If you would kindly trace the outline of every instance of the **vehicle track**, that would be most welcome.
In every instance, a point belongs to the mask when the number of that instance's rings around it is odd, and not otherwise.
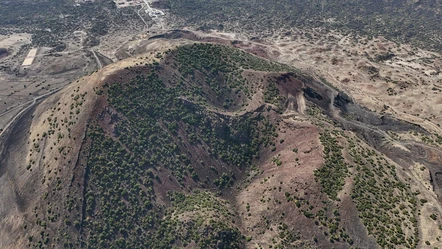
[[[95,58],[100,69],[103,68],[102,64],[100,60],[96,54],[97,53],[93,50],[90,51],[93,53],[93,54]]]
[[[24,105],[28,104],[28,106],[23,109],[12,118],[11,120],[0,133],[0,137],[14,124],[17,119],[21,117],[21,115],[34,106],[38,101],[59,91],[62,88],[58,88],[40,96],[36,97],[31,101],[21,105],[13,109],[15,110]],[[0,117],[5,115],[8,113],[2,113],[0,116]],[[10,113],[8,112],[13,111],[11,110],[7,112]]]

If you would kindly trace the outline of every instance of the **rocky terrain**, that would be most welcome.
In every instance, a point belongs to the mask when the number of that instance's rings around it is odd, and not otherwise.
[[[439,247],[441,206],[439,201],[441,152],[437,144],[426,143],[399,134],[419,133],[432,138],[434,134],[420,125],[396,118],[393,114],[375,112],[358,104],[351,98],[314,74],[252,55],[235,47],[268,57],[272,55],[264,44],[260,51],[255,44],[233,42],[219,36],[205,37],[185,32],[153,38],[142,42],[126,56],[131,56],[76,81],[25,112],[1,136],[1,184],[3,204],[1,210],[1,248],[43,247],[48,248],[72,247],[165,248],[179,247],[188,248],[344,248],[357,247],[420,248],[428,245]]]
[[[76,2],[64,1],[57,4],[43,0],[32,2],[24,0],[22,9],[8,1],[0,5],[9,12],[0,18],[0,248],[442,248],[442,129],[442,103],[438,27],[419,23],[438,23],[438,1],[359,2],[351,0],[338,9],[335,1],[282,1],[257,4],[253,1],[216,0],[206,5],[193,0],[153,2],[152,7],[164,10],[166,15],[156,20],[132,7],[116,9],[111,1]],[[33,49],[36,55],[31,65],[22,65]],[[380,26],[375,23],[395,19],[391,24]],[[41,14],[42,7],[52,10],[51,15]],[[396,19],[411,11],[414,17]],[[48,20],[53,29],[45,28]]]

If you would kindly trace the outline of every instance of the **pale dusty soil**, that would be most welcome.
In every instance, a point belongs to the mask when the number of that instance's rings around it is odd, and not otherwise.
[[[370,41],[362,37],[354,38],[333,33],[325,35],[313,32],[313,39],[308,40],[301,31],[290,37],[270,37],[263,43],[244,41],[250,47],[266,47],[267,56],[283,63],[289,64],[315,75],[319,79],[323,78],[352,97],[355,102],[372,110],[379,113],[391,113],[397,118],[419,125],[432,133],[442,134],[442,92],[442,75],[438,72],[441,65],[439,54],[414,48],[408,45],[398,45],[380,37]],[[442,233],[439,228],[442,211],[439,201],[431,186],[428,169],[413,168],[405,172],[400,165],[395,164],[402,179],[410,183],[414,191],[419,190],[421,194],[416,198],[428,199],[428,203],[418,207],[419,213],[418,222],[421,239],[418,247],[423,248],[427,247],[424,241],[429,241],[432,247],[442,246],[438,240],[442,238]],[[372,60],[378,55],[389,51],[396,55],[393,59],[382,62],[376,62]],[[408,151],[403,143],[391,140],[388,145]],[[244,223],[247,229],[258,223],[251,217],[245,219]],[[399,137],[420,142],[420,138],[409,134],[400,134]],[[341,195],[343,199],[351,190],[351,183],[347,182]],[[238,200],[245,200],[252,194],[243,191]],[[439,214],[436,222],[429,217],[432,213]],[[369,72],[370,67],[378,68],[379,74]],[[266,240],[276,235],[257,236]],[[226,37],[226,34],[210,34],[221,38]],[[240,208],[245,211],[245,204],[240,202]],[[252,189],[259,189],[259,185],[255,183]],[[253,196],[255,202],[260,196]]]
[[[439,228],[442,209],[438,202],[438,198],[430,182],[430,174],[427,168],[421,164],[416,163],[411,170],[406,173],[402,171],[405,177],[409,177],[413,191],[418,191],[421,193],[417,196],[418,202],[418,208],[420,215],[418,216],[419,224],[418,222],[419,229],[421,236],[420,247],[425,248],[425,241],[429,241],[432,247],[442,247],[442,241],[440,241],[436,238],[442,238],[442,232]],[[437,221],[433,220],[430,216],[432,213],[437,214]],[[427,203],[421,205],[420,199],[424,199],[428,201]]]
[[[158,60],[149,54],[144,54],[136,58],[127,59],[108,66],[98,72],[74,82],[60,92],[48,98],[37,107],[32,117],[29,133],[25,130],[21,131],[24,136],[25,141],[15,141],[14,155],[9,157],[7,167],[2,166],[0,174],[0,197],[2,201],[0,205],[0,248],[26,248],[28,241],[27,236],[39,230],[35,225],[35,208],[43,210],[52,201],[46,201],[41,198],[45,193],[50,192],[48,188],[59,176],[62,181],[61,185],[66,187],[71,184],[73,167],[75,161],[79,152],[89,117],[94,108],[98,96],[95,91],[106,78],[110,74],[119,69]],[[74,96],[78,94],[86,94],[83,103],[79,108],[79,114],[71,114],[71,104],[75,104]],[[55,116],[58,120],[54,135],[49,135],[43,138],[43,133],[49,131],[49,119],[54,120]],[[74,121],[75,125],[71,126],[70,137],[66,122],[60,122],[65,119]],[[60,197],[52,197],[60,200],[64,199],[64,188],[55,194]],[[63,147],[71,152],[65,156],[57,150]],[[27,231],[22,230],[23,224],[28,224]],[[176,46],[170,42],[168,48]],[[37,144],[40,151],[34,148]],[[24,199],[25,203],[16,200]],[[30,164],[30,170],[25,168]],[[63,207],[63,203],[58,204]]]
[[[0,47],[12,50],[17,50],[15,49],[23,45],[32,43],[31,42],[31,34],[22,33],[19,33],[15,34],[6,36],[4,35],[0,35]]]
[[[11,54],[4,58],[0,59],[0,116],[0,129],[3,129],[13,116],[9,114],[15,112],[17,113],[27,105],[34,97],[42,95],[52,90],[64,87],[83,76],[88,75],[100,68],[95,59],[89,51],[91,50],[99,52],[114,61],[117,61],[116,52],[122,49],[126,49],[125,45],[134,41],[138,44],[138,42],[149,37],[146,35],[137,35],[142,29],[138,27],[129,27],[123,31],[112,32],[101,38],[101,42],[98,46],[90,48],[84,47],[83,43],[87,36],[85,31],[79,30],[66,37],[66,49],[62,52],[51,53],[51,48],[40,47],[32,64],[28,66],[21,66],[31,49],[31,34],[16,34],[8,36],[0,36],[0,48],[5,48],[9,50]],[[157,44],[157,48],[147,48],[143,51],[139,51],[138,54],[155,50],[161,50],[161,46]],[[168,42],[164,42],[167,47]]]
[[[313,39],[306,38],[304,31],[296,30],[289,36],[275,36],[267,38],[263,43],[245,41],[252,47],[264,48],[270,58],[299,68],[325,79],[333,85],[347,93],[358,103],[374,111],[392,113],[396,117],[419,125],[432,132],[442,134],[442,129],[437,125],[442,125],[442,75],[438,72],[441,65],[439,54],[413,48],[408,45],[399,45],[379,37],[370,41],[363,37],[355,38],[332,32],[327,34],[311,32]],[[29,67],[27,77],[19,77],[0,71],[0,114],[12,109],[32,99],[33,95],[43,93],[57,87],[65,86],[70,81],[75,81],[61,93],[48,99],[36,112],[42,115],[32,123],[30,142],[47,129],[47,122],[43,123],[52,113],[48,108],[55,102],[70,103],[71,99],[70,93],[81,85],[80,93],[88,92],[87,99],[81,112],[89,109],[94,100],[93,82],[103,78],[116,67],[126,67],[142,61],[146,63],[145,56],[152,60],[152,55],[188,41],[178,40],[167,42],[163,40],[146,41],[147,35],[133,36],[130,31],[114,36],[109,35],[103,38],[102,43],[94,49],[113,60],[117,60],[117,50],[124,50],[129,55],[147,53],[109,66],[104,70],[75,82],[79,76],[93,71],[97,68],[93,61],[80,52],[83,34],[79,33],[75,34],[78,41],[69,45],[67,52],[60,58],[37,57],[33,65]],[[307,192],[318,190],[313,178],[313,171],[322,165],[322,154],[316,128],[309,124],[285,120],[279,139],[286,139],[282,145],[277,142],[277,151],[263,156],[262,174],[256,177],[237,197],[237,205],[240,211],[246,214],[246,203],[250,204],[251,216],[244,215],[242,222],[243,230],[253,238],[247,247],[251,248],[278,235],[268,230],[259,236],[255,227],[259,226],[261,214],[278,216],[282,212],[295,212],[286,203],[276,206],[274,201],[263,203],[259,202],[263,196],[285,200],[284,192],[291,187]],[[437,222],[428,217],[432,213],[442,214],[442,210],[435,194],[430,188],[427,170],[422,171],[416,166],[409,174],[414,189],[422,191],[418,198],[426,198],[429,202],[422,207],[419,225],[422,234],[421,247],[426,240],[431,241],[431,246],[441,246],[435,238],[442,235]],[[12,235],[23,221],[17,207],[9,206],[3,202],[0,206],[0,213],[9,212],[6,219],[0,222],[7,233],[0,232],[0,247],[5,249],[11,241],[16,240],[16,235]],[[0,47],[13,48],[13,54],[0,60],[0,64],[9,65],[24,73],[17,65],[22,62],[27,52],[18,55],[18,48],[30,42],[30,34],[18,34],[8,38],[0,36]],[[7,176],[0,176],[0,185],[5,197],[15,191],[23,191],[26,181],[41,181],[39,174],[28,174],[24,170],[24,175],[18,180],[14,189],[10,187]],[[60,162],[42,160],[39,172],[46,176],[51,168],[54,173]],[[197,33],[203,36],[215,36],[220,38],[246,40],[245,36],[228,33],[215,33],[205,34]],[[382,62],[374,62],[369,59],[388,51],[397,55],[392,59]],[[71,67],[80,68],[80,73],[65,73],[66,69],[55,66],[68,60],[72,62]],[[263,98],[259,91],[250,104],[243,112],[253,109],[260,104],[257,100]],[[298,96],[298,110],[286,114],[304,113],[306,103]],[[63,74],[51,77],[51,82],[36,76],[42,73],[49,74],[53,72]],[[279,155],[282,165],[278,167],[271,159]],[[368,67],[376,67],[380,74],[370,74]],[[281,192],[268,190],[269,187],[279,187],[283,181]],[[56,113],[69,113],[69,110],[62,106]],[[19,238],[15,245],[26,245],[24,238]],[[38,156],[29,152],[25,157],[29,160]],[[54,137],[41,142],[49,145]],[[295,146],[299,149],[298,155],[291,151]],[[58,146],[72,142],[64,139]],[[47,156],[58,153],[54,148]],[[35,192],[43,194],[43,186]],[[405,150],[402,144],[392,144]],[[295,157],[299,157],[299,164],[294,162]],[[345,192],[351,187],[348,182]],[[0,130],[2,123],[3,117],[0,117]],[[299,219],[306,218],[300,214]]]
[[[356,102],[380,113],[385,104],[390,107],[389,112],[402,119],[418,124],[431,131],[440,133],[442,130],[436,124],[442,125],[442,93],[431,89],[441,84],[442,76],[438,73],[430,76],[430,72],[435,73],[440,63],[438,54],[414,48],[407,45],[397,45],[380,37],[371,41],[361,37],[354,39],[331,33],[326,35],[317,35],[311,41],[299,34],[295,37],[287,37],[272,43],[269,39],[269,48],[278,51],[281,55],[274,59],[304,69],[311,70],[354,98]],[[383,62],[371,62],[369,58],[375,58],[377,54],[385,53],[384,47],[396,55],[393,59]],[[372,79],[367,69],[370,65],[379,69],[379,77]],[[393,89],[393,95],[389,96],[387,91],[388,87]]]
[[[86,77],[84,77],[63,89],[62,93],[48,99],[47,99],[35,113],[37,118],[33,123],[31,127],[31,134],[28,141],[39,140],[39,136],[44,132],[49,130],[48,118],[54,119],[54,115],[59,120],[70,119],[70,116],[76,116],[69,113],[73,111],[70,107],[73,102],[74,95],[81,94],[86,94],[87,97],[81,106],[80,113],[87,112],[77,116],[83,119],[81,120],[76,119],[75,122],[81,124],[86,123],[91,111],[93,111],[97,96],[94,89],[99,87],[99,84],[105,81],[106,77],[115,72],[116,70],[145,63],[151,63],[157,59],[147,54],[141,56],[117,62],[106,67],[98,72]],[[70,140],[62,139],[66,144],[60,144],[56,147],[67,146],[72,147],[74,150],[81,146],[72,146]],[[50,152],[46,151],[45,154],[49,159],[53,159],[57,157],[57,151],[52,151]],[[46,110],[40,113],[39,111],[51,106],[44,103],[53,104],[55,99],[57,97],[57,102],[53,109],[54,110]],[[52,136],[53,141],[48,138],[48,144],[50,145],[58,140],[57,136]],[[48,166],[52,165],[56,166],[58,163],[55,161],[44,161]],[[173,46],[171,43],[163,43],[165,48],[169,48]],[[28,156],[28,161],[33,157],[31,152]],[[82,127],[85,125],[75,125],[75,127]],[[60,128],[57,132],[65,132]],[[82,131],[72,133],[83,134]]]
[[[95,70],[96,68],[95,61],[90,60],[86,54],[81,51],[63,52],[56,56],[49,55],[50,48],[39,48],[36,56],[32,64],[28,66],[21,66],[32,47],[21,47],[22,43],[13,48],[13,54],[0,60],[0,115],[4,115],[12,110],[25,108],[27,103],[36,97],[65,86],[80,77]],[[3,129],[5,124],[11,119],[5,117],[0,122],[0,129]]]
[[[247,248],[255,248],[260,245],[267,249],[273,239],[279,241],[278,231],[277,227],[280,221],[298,228],[303,227],[306,232],[302,234],[301,240],[308,243],[312,242],[312,234],[308,235],[308,230],[314,225],[312,220],[307,219],[304,215],[299,212],[293,202],[287,202],[284,194],[287,192],[307,198],[312,203],[319,198],[318,185],[314,180],[314,170],[320,167],[322,163],[322,147],[319,141],[318,129],[312,125],[306,122],[299,122],[291,119],[287,119],[281,123],[278,141],[282,139],[286,140],[282,143],[277,142],[277,150],[262,156],[262,163],[259,168],[263,173],[251,179],[251,182],[244,187],[236,197],[237,207],[241,217],[242,227],[246,235],[252,237],[252,240],[247,244]],[[262,217],[268,217],[273,231],[264,229]],[[278,167],[273,160],[278,157],[282,164]],[[283,204],[277,204],[274,200],[280,200]],[[247,204],[250,204],[250,211],[247,213]],[[298,153],[293,152],[293,148],[298,148]],[[281,218],[283,212],[287,215]],[[297,157],[300,161],[295,161]]]
[[[6,36],[0,36],[0,48],[5,48],[9,50],[10,55],[4,58],[0,59],[0,115],[4,114],[2,119],[0,119],[0,130],[10,121],[10,115],[5,113],[18,108],[17,112],[26,107],[25,103],[31,102],[34,97],[42,95],[54,89],[62,88],[81,77],[89,74],[97,70],[99,66],[89,50],[97,51],[115,61],[117,60],[115,55],[122,45],[128,41],[133,40],[142,29],[138,27],[128,27],[122,31],[112,32],[101,38],[101,44],[92,48],[83,47],[83,43],[87,36],[86,32],[82,30],[75,31],[71,35],[67,36],[65,42],[66,48],[63,52],[49,53],[52,48],[40,47],[32,64],[27,66],[22,65],[31,49],[31,34],[17,34]]]
[[[33,62],[37,54],[38,50],[38,48],[32,48],[29,52],[24,61],[23,62],[22,66],[28,66],[32,65]]]
[[[398,45],[380,37],[371,41],[361,37],[355,39],[332,33],[325,35],[319,34],[310,40],[300,32],[291,37],[273,37],[266,40],[264,44],[246,41],[250,47],[265,46],[269,57],[284,63],[295,66],[320,78],[324,78],[330,83],[348,94],[359,104],[379,113],[383,111],[392,114],[396,117],[421,126],[432,133],[442,134],[442,98],[441,87],[442,75],[438,73],[441,63],[439,54],[414,48],[408,45]],[[438,198],[432,189],[428,169],[413,168],[409,171],[404,171],[400,165],[395,164],[405,182],[410,182],[414,191],[419,191],[418,199],[427,199],[428,203],[418,207],[420,213],[418,217],[419,231],[421,237],[419,247],[426,248],[425,241],[429,241],[432,247],[441,247],[442,232],[439,228],[442,211]],[[375,62],[368,60],[385,51],[389,50],[397,56],[392,59],[382,62]],[[411,134],[399,134],[400,138],[413,141],[421,141],[421,135],[415,136]],[[403,143],[391,140],[389,145],[409,152]],[[370,74],[367,69],[372,66],[380,70],[378,75]],[[348,181],[341,195],[351,190],[351,185]],[[438,214],[437,222],[430,218],[431,213]],[[220,38],[225,35],[214,34]],[[389,107],[385,111],[385,106]]]
[[[370,40],[364,37],[358,37],[344,36],[336,32],[324,33],[312,31],[292,30],[292,34],[288,36],[275,35],[267,38],[261,42],[254,42],[241,35],[216,32],[207,33],[195,32],[202,37],[216,37],[224,39],[235,39],[243,41],[250,48],[257,47],[265,49],[268,57],[283,63],[297,67],[320,78],[324,78],[330,83],[348,94],[358,103],[377,112],[381,112],[386,104],[389,108],[386,112],[394,114],[398,118],[420,125],[432,132],[442,133],[442,129],[437,125],[442,125],[442,74],[438,73],[441,66],[441,56],[436,53],[414,48],[405,44],[397,44],[380,37]],[[376,56],[388,52],[396,54],[393,59],[381,62],[373,62]],[[370,74],[368,67],[374,67],[380,70],[378,74]],[[312,39],[306,38],[306,33],[312,35]],[[390,87],[390,95],[387,91]]]

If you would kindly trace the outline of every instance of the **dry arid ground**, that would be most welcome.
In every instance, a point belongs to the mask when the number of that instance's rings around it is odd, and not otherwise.
[[[32,64],[28,66],[21,65],[32,48],[31,34],[21,33],[9,35],[0,35],[0,49],[4,49],[8,51],[8,56],[0,55],[0,130],[3,130],[10,121],[22,110],[28,106],[36,97],[41,96],[56,89],[61,89],[70,83],[97,70],[102,66],[108,65],[114,61],[118,61],[117,53],[124,44],[138,37],[139,33],[144,28],[140,27],[127,27],[126,29],[114,30],[108,34],[100,38],[100,43],[92,47],[88,45],[86,41],[89,35],[86,31],[82,30],[75,31],[64,40],[66,47],[62,52],[55,51],[54,48],[42,47],[34,47],[38,49],[36,57]],[[94,51],[97,55],[96,59],[93,53]]]
[[[439,54],[392,42],[381,37],[369,38],[311,30],[293,30],[289,33],[251,41],[244,35],[215,32],[184,32],[181,37],[166,39],[148,39],[155,34],[137,34],[133,30],[104,36],[100,45],[90,48],[83,47],[84,32],[80,31],[73,34],[64,52],[54,52],[49,48],[40,48],[34,63],[27,67],[20,66],[30,49],[30,34],[18,34],[0,38],[0,47],[11,52],[0,60],[0,130],[21,110],[32,103],[33,99],[58,88],[62,90],[26,112],[0,137],[0,153],[9,152],[7,157],[0,158],[0,201],[0,248],[25,248],[29,243],[27,235],[38,231],[39,227],[32,226],[42,215],[42,210],[63,207],[53,203],[64,198],[69,188],[76,184],[82,184],[79,156],[89,119],[95,106],[99,105],[95,93],[108,76],[123,68],[158,61],[164,52],[177,46],[197,41],[221,43],[237,47],[260,56],[299,68],[319,81],[323,81],[345,93],[357,104],[376,114],[389,116],[420,126],[425,130],[383,128],[379,125],[367,125],[367,130],[378,129],[385,133],[375,150],[398,171],[394,178],[406,183],[418,201],[414,207],[419,235],[419,248],[433,247],[442,247],[440,184],[442,156],[441,146],[434,141],[442,132],[442,77],[440,70],[442,58]],[[288,100],[282,114],[272,116],[278,122],[277,139],[274,151],[264,150],[247,177],[238,183],[229,194],[224,193],[221,198],[228,199],[236,210],[238,227],[247,238],[246,248],[269,248],[278,244],[298,248],[318,247],[323,248],[348,248],[343,241],[327,242],[326,228],[316,220],[308,217],[309,212],[316,213],[327,208],[329,217],[334,217],[331,210],[340,210],[340,225],[350,236],[359,238],[355,245],[365,248],[374,248],[376,241],[363,224],[351,196],[354,186],[354,177],[348,176],[342,191],[338,195],[341,201],[330,201],[313,173],[324,165],[324,148],[319,138],[321,133],[335,129],[345,135],[337,136],[340,145],[347,146],[350,138],[356,140],[366,134],[357,129],[342,129],[339,116],[343,110],[332,107],[334,103],[332,98],[322,112],[329,111],[328,115],[310,113],[318,107],[306,100],[306,93],[279,89]],[[263,106],[273,108],[272,104],[264,104],[263,84],[259,86],[251,101],[240,110],[231,112],[214,107],[207,108],[222,115],[235,116],[255,111]],[[46,199],[42,198],[55,183],[70,187]],[[345,113],[351,124],[363,120],[358,113]],[[354,163],[349,149],[342,149],[347,164]],[[357,145],[368,151],[376,147],[372,144],[360,141]],[[52,128],[54,114],[64,125]],[[289,227],[290,239],[281,235],[284,226]],[[358,175],[358,170],[351,169],[349,175]],[[322,97],[326,100],[329,90],[324,90]],[[412,226],[403,228],[409,236]],[[399,218],[408,217],[408,208]],[[93,51],[97,53],[100,63],[96,61]],[[68,156],[63,156],[62,150],[69,151]],[[97,72],[101,62],[105,68]],[[439,214],[437,219],[431,218],[431,214]],[[54,130],[54,134],[44,134],[49,130]],[[256,81],[263,79],[256,73]],[[159,193],[161,186],[155,185]],[[257,72],[248,71],[252,75]]]
[[[1,158],[0,183],[2,205],[0,205],[0,248],[26,248],[29,242],[28,236],[38,231],[37,227],[31,226],[23,230],[27,225],[35,223],[42,215],[41,210],[49,208],[53,206],[58,208],[62,203],[55,204],[63,199],[73,185],[82,179],[76,179],[78,159],[89,117],[97,104],[97,96],[95,92],[108,76],[123,68],[137,65],[143,63],[151,63],[157,60],[156,55],[176,46],[175,42],[161,41],[161,45],[153,45],[159,41],[154,41],[152,47],[160,47],[164,50],[153,50],[149,53],[117,62],[108,66],[102,70],[77,80],[56,94],[49,97],[43,102],[22,115],[9,129],[10,135],[0,137],[0,151],[9,155]],[[56,179],[61,180],[57,185],[66,186],[61,193],[57,193],[57,197],[47,199],[42,197],[49,192]],[[54,117],[55,113],[63,125],[54,127]],[[66,149],[64,153],[60,153],[60,148]]]
[[[325,33],[320,31],[295,29],[289,34],[277,35],[258,41],[250,41],[245,37],[237,34],[216,32],[208,33],[196,32],[201,37],[216,37],[227,40],[233,40],[244,43],[241,46],[252,52],[283,63],[294,66],[325,79],[332,85],[348,94],[358,103],[376,112],[391,113],[401,119],[418,124],[431,131],[441,133],[442,113],[442,75],[440,74],[441,56],[434,52],[427,51],[404,44],[398,44],[380,37],[369,39],[370,38],[349,35],[345,36],[336,32]],[[392,58],[384,60],[378,56],[393,54]]]

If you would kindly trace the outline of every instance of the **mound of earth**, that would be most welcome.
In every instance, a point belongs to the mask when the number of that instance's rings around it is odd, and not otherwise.
[[[74,83],[27,112],[1,137],[0,160],[0,199],[5,205],[0,205],[0,248],[46,247],[51,248],[376,248],[416,248],[425,244],[438,245],[440,206],[437,196],[427,185],[415,184],[430,178],[431,172],[415,170],[417,164],[437,169],[437,158],[442,158],[440,151],[417,143],[409,144],[391,138],[387,132],[392,129],[408,132],[423,129],[387,116],[381,116],[358,106],[346,95],[299,70],[258,57],[232,47],[208,43],[194,43],[166,49],[160,53],[130,58],[107,66],[101,70]]]

